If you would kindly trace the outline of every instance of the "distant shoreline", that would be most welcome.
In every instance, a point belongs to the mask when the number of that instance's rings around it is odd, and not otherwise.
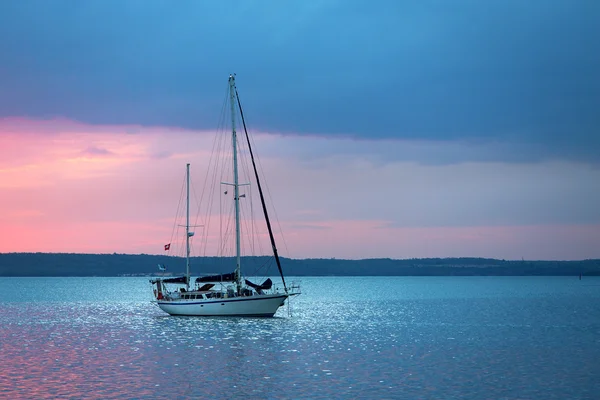
[[[485,258],[462,257],[457,258],[387,259],[363,259],[359,260],[337,259],[296,259],[282,258],[282,265],[285,275],[292,276],[580,276],[600,276],[600,259],[571,261],[517,260],[502,260]],[[184,271],[184,260],[180,257],[171,257],[160,255],[49,253],[0,253],[0,277],[84,277],[91,276],[108,277],[131,276],[155,276],[159,274],[157,264],[167,264],[169,274],[178,275]],[[233,271],[234,260],[230,257],[224,258],[223,257],[192,257],[191,262],[193,275],[203,275],[209,273],[224,273]],[[257,256],[255,257],[243,257],[242,263],[245,274],[252,275],[255,270],[258,275],[278,275],[277,269],[271,256]]]

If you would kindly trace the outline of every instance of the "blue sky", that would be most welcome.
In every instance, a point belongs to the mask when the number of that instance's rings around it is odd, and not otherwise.
[[[171,199],[153,191],[147,170],[175,173],[185,157],[197,157],[205,152],[204,134],[216,129],[226,93],[229,73],[235,73],[250,128],[257,133],[262,146],[258,153],[276,171],[272,175],[274,196],[283,202],[282,218],[296,236],[297,250],[291,255],[359,258],[373,254],[398,258],[416,256],[454,256],[561,258],[600,257],[600,1],[116,1],[21,0],[0,2],[0,138],[4,141],[0,179],[5,181],[0,220],[17,221],[15,216],[68,215],[74,208],[61,205],[59,193],[73,193],[86,184],[117,196],[103,203],[118,204],[118,194],[130,186],[110,186],[127,170],[129,181],[146,185],[132,190],[131,209],[83,210],[78,215],[115,215],[115,230],[134,211],[146,212],[135,205],[149,200],[133,198],[134,191],[152,193],[157,202],[152,208],[156,225],[167,217],[159,213]],[[55,183],[55,208],[29,202],[24,209],[22,198],[43,197],[45,192],[20,192],[23,179],[44,184],[51,178],[43,170],[63,178]],[[89,156],[81,170],[90,171],[99,181],[62,171]],[[64,243],[48,244],[44,249],[71,249]],[[112,252],[115,243],[91,250]],[[23,241],[27,241],[27,221],[22,221]],[[134,249],[151,253],[141,241]]]
[[[246,103],[254,127],[262,131],[301,134],[350,136],[356,138],[401,138],[431,140],[498,141],[526,147],[529,153],[516,157],[516,161],[534,161],[550,157],[598,162],[600,113],[596,112],[600,101],[599,3],[592,1],[378,1],[325,1],[315,2],[239,1],[217,2],[187,1],[25,1],[0,3],[0,73],[0,115],[42,118],[60,116],[91,124],[134,124],[205,129],[213,127],[223,99],[213,94],[225,89],[223,76],[235,71],[250,97]]]

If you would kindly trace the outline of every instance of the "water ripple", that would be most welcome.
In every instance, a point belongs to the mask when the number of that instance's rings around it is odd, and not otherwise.
[[[317,398],[592,398],[600,391],[598,358],[600,354],[600,295],[593,287],[553,278],[470,279],[466,278],[304,278],[305,293],[293,301],[289,311],[282,308],[274,319],[168,317],[150,303],[146,279],[78,278],[7,279],[0,287],[10,300],[0,302],[0,398],[196,398],[200,397]]]

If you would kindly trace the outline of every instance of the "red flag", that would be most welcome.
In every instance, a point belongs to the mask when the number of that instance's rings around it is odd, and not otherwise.
[[[164,246],[164,250],[167,251],[170,249],[170,243],[165,245]]]

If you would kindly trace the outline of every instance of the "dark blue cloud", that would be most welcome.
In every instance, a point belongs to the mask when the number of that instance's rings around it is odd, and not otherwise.
[[[519,0],[403,1],[295,1],[233,1],[223,2],[131,0],[74,1],[24,0],[0,2],[0,116],[61,117],[97,124],[133,124],[209,128],[215,127],[225,94],[228,73],[237,72],[240,91],[252,128],[271,131],[353,136],[361,138],[406,138],[483,141],[502,140],[534,144],[547,156],[587,160],[600,160],[600,22],[600,3],[594,0],[527,2]]]

